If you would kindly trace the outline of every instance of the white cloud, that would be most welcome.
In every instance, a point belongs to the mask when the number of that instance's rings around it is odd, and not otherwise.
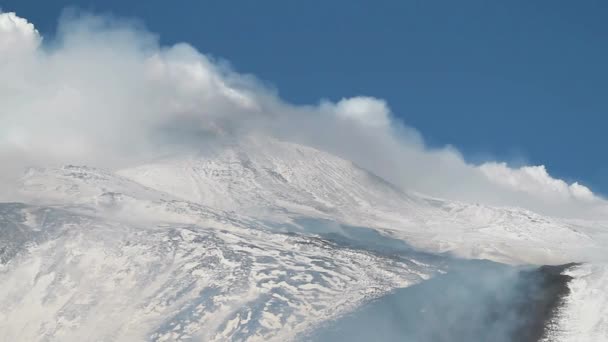
[[[31,23],[24,19],[19,17],[14,13],[4,13],[0,15],[0,58],[6,58],[21,53],[30,52],[36,49],[39,44],[41,39],[38,32]]]
[[[385,101],[370,97],[352,97],[354,98],[343,99],[335,104],[325,104],[329,107],[333,107],[336,116],[349,120],[354,120],[360,124],[376,128],[386,128],[390,126],[390,111]]]
[[[557,199],[564,201],[577,200],[590,202],[600,200],[588,188],[577,183],[569,184],[560,179],[556,179],[551,177],[544,166],[527,166],[516,169],[509,168],[505,163],[485,163],[479,167],[485,176],[493,182],[514,191],[523,192],[533,196],[543,197],[547,200]]]
[[[239,74],[199,52],[187,44],[160,47],[155,36],[127,23],[96,16],[84,16],[63,20],[56,37],[42,41],[34,26],[12,13],[1,13],[0,18],[0,98],[0,157],[4,165],[3,176],[12,175],[27,164],[85,163],[112,168],[119,167],[167,150],[174,146],[195,146],[202,143],[201,137],[220,134],[243,134],[254,131],[262,131],[321,148],[351,160],[402,187],[440,197],[499,205],[516,205],[549,214],[575,216],[607,216],[606,202],[587,188],[577,183],[570,184],[550,176],[544,166],[530,166],[514,169],[503,163],[491,162],[479,166],[466,163],[458,151],[451,147],[429,150],[418,132],[395,119],[384,100],[368,97],[347,98],[337,102],[321,101],[319,105],[295,106],[283,101],[251,76]]]

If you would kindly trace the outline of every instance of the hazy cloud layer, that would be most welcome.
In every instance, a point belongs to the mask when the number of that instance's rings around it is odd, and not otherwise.
[[[0,20],[0,142],[1,178],[11,181],[25,166],[82,163],[111,168],[121,168],[172,149],[205,144],[205,136],[238,135],[261,132],[324,149],[351,160],[404,188],[439,197],[497,205],[521,206],[547,214],[583,217],[608,217],[607,202],[582,185],[552,178],[543,166],[530,166],[514,169],[501,162],[490,162],[480,165],[467,164],[458,151],[450,147],[429,150],[418,132],[395,119],[385,101],[370,97],[355,97],[333,102],[325,101],[309,106],[296,106],[285,102],[253,77],[236,73],[223,63],[211,59],[187,44],[159,46],[156,37],[135,24],[104,17],[81,15],[63,19],[55,37],[42,39],[32,24],[12,13],[0,13]]]

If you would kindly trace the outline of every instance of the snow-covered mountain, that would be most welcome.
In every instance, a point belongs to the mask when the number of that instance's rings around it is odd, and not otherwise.
[[[561,220],[548,218],[520,208],[499,208],[434,199],[401,190],[350,162],[312,148],[265,137],[255,136],[200,154],[168,158],[118,172],[122,176],[144,185],[196,203],[226,210],[235,210],[248,215],[271,220],[297,215],[331,219],[347,224],[389,230],[416,246],[439,252],[449,251],[462,256],[516,262],[525,262],[538,264],[579,261],[581,249],[590,251],[600,248],[584,229]]]
[[[312,148],[263,136],[251,136],[238,140],[230,140],[196,151],[163,157],[123,170],[106,170],[81,166],[29,170],[21,179],[19,203],[0,203],[0,340],[17,341],[59,340],[63,341],[204,340],[288,340],[391,290],[416,284],[446,270],[446,257],[455,256],[519,264],[554,264],[595,260],[592,265],[573,271],[572,294],[555,322],[582,308],[575,302],[590,293],[584,286],[602,286],[606,268],[596,261],[608,241],[604,223],[547,218],[520,208],[498,208],[437,199],[402,190],[346,160]],[[589,334],[608,328],[605,319],[586,320]],[[600,314],[606,306],[583,306],[586,315]],[[566,323],[555,323],[567,331],[578,331]]]

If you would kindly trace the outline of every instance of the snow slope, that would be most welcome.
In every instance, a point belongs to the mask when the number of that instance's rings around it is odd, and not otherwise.
[[[310,237],[276,233],[226,224],[224,229],[178,224],[136,225],[79,214],[64,209],[3,204],[0,218],[5,222],[11,222],[15,235],[22,234],[21,244],[2,251],[5,262],[0,269],[0,341],[33,341],[48,340],[79,341],[92,339],[114,341],[155,340],[188,340],[223,341],[227,339],[268,340],[282,341],[293,337],[313,324],[351,309],[364,301],[396,288],[416,283],[431,276],[435,267],[421,263],[406,262],[334,245],[330,242]]]
[[[77,341],[90,339],[114,341],[149,340],[162,341],[189,340],[288,340],[324,321],[350,311],[362,303],[400,287],[410,286],[443,271],[442,263],[406,253],[399,257],[369,249],[339,244],[300,223],[305,219],[336,223],[335,233],[349,236],[345,225],[372,228],[387,238],[399,239],[423,250],[512,263],[552,264],[594,260],[604,251],[608,241],[604,223],[547,218],[519,208],[499,208],[435,199],[401,190],[348,161],[312,148],[261,136],[252,136],[191,152],[161,158],[117,172],[81,166],[29,170],[21,180],[20,203],[0,203],[0,340],[38,341],[43,340]],[[595,262],[575,269],[570,298],[558,317],[561,335],[567,342],[584,333],[597,339],[606,335],[604,320],[575,320],[570,317],[604,315],[606,305],[597,298],[605,298],[605,267]]]

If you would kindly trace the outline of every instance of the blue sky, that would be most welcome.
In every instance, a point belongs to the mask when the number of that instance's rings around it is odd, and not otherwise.
[[[602,176],[608,172],[608,160],[604,156],[605,136],[608,108],[608,44],[608,3],[604,1],[518,1],[500,2],[478,1],[227,1],[55,1],[0,1],[1,8],[27,18],[44,34],[52,33],[62,10],[67,6],[141,20],[150,31],[158,33],[162,43],[169,44],[184,40],[206,53],[229,60],[238,71],[251,73],[275,86],[283,99],[296,103],[316,103],[322,98],[337,100],[343,97],[367,95],[386,99],[395,114],[420,131],[429,144],[436,146],[453,144],[471,161],[496,159],[545,165],[554,176],[568,180],[579,180],[597,192],[608,193],[608,181]]]

